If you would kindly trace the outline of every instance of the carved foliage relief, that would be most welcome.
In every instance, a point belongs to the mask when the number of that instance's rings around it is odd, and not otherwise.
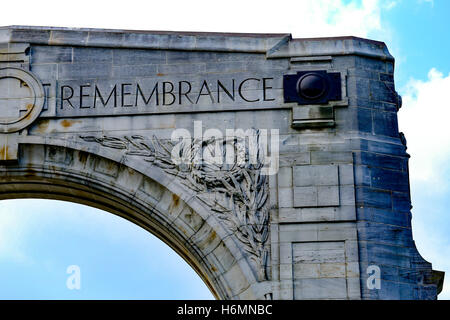
[[[175,143],[171,141],[161,141],[154,136],[150,138],[136,135],[118,137],[114,136],[79,136],[86,142],[98,143],[104,147],[123,150],[126,156],[141,157],[144,161],[149,162],[170,174],[176,176],[180,183],[195,192],[197,198],[207,205],[236,237],[244,249],[257,274],[260,281],[268,280],[267,266],[269,249],[267,243],[269,232],[268,181],[267,176],[262,174],[264,152],[259,141],[260,137],[259,132],[255,131],[254,139],[250,139],[246,145],[245,138],[222,139],[211,138],[207,141],[198,139],[183,139]],[[233,161],[217,161],[218,157],[224,159],[230,147],[234,156]],[[251,157],[254,161],[248,161]]]

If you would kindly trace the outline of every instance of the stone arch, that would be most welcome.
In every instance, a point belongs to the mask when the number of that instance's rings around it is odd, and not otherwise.
[[[197,200],[194,194],[176,182],[159,168],[151,165],[144,166],[136,160],[123,157],[118,153],[105,149],[88,146],[79,142],[45,138],[19,145],[19,161],[1,165],[0,199],[39,198],[69,201],[95,207],[122,217],[140,226],[162,240],[180,255],[198,274],[217,299],[264,299],[271,290],[269,281],[259,282],[255,273],[235,238],[201,202]]]
[[[418,255],[412,239],[410,220],[411,201],[406,141],[398,129],[397,113],[402,104],[394,83],[394,60],[384,43],[353,37],[310,39],[293,39],[290,34],[252,34],[198,33],[50,28],[14,26],[0,29],[0,66],[3,71],[2,89],[0,118],[6,126],[0,135],[0,197],[39,196],[68,197],[79,202],[81,189],[91,205],[100,203],[110,211],[141,222],[176,248],[197,270],[219,298],[328,299],[436,299],[444,277]],[[201,139],[203,130],[251,129],[277,131],[276,140],[276,173],[265,175],[260,165],[229,166],[197,165],[193,161],[179,165],[174,161],[172,133],[184,129],[198,142],[194,149],[187,142],[178,149],[180,156],[194,160],[188,150],[202,151],[215,141]],[[368,265],[383,266],[381,290],[371,290],[366,286]],[[306,94],[298,85],[306,74],[314,74],[322,89],[320,96]],[[30,77],[41,82],[43,91],[36,86],[28,95],[23,92],[23,83],[36,84]],[[206,243],[213,230],[216,236],[217,247],[211,248]],[[183,220],[182,210],[190,214],[191,222]],[[170,206],[178,202],[180,213]],[[189,227],[197,218],[199,225]],[[220,254],[219,243],[225,248]]]

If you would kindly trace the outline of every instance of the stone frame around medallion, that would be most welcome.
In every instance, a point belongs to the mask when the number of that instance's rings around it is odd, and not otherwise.
[[[15,67],[7,67],[5,68],[0,68],[0,79],[7,78],[14,78],[19,80],[25,82],[32,92],[32,99],[33,101],[26,113],[13,120],[6,120],[0,116],[0,133],[10,133],[19,131],[25,128],[35,121],[40,114],[43,108],[45,100],[45,92],[42,83],[31,73],[23,69]]]

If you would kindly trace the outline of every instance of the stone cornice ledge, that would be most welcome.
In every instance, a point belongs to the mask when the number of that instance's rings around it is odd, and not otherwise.
[[[292,39],[279,47],[275,50],[268,51],[268,58],[302,57],[325,56],[356,55],[385,60],[394,61],[393,57],[389,52],[385,43],[378,41],[350,36],[345,37],[310,38]]]
[[[9,26],[0,28],[0,43],[13,43],[22,42],[45,45],[58,45],[104,47],[155,49],[202,51],[244,52],[265,53],[286,38],[290,38],[290,34],[264,34],[185,32],[159,31],[144,31],[122,30],[65,28],[53,27]]]
[[[102,29],[47,27],[21,26],[0,27],[0,43],[24,43],[48,45],[57,45],[132,48],[201,51],[246,52],[265,53],[268,58],[278,58],[326,55],[360,55],[387,60],[393,60],[385,44],[381,42],[353,37],[318,38],[304,39],[292,39],[291,34],[260,34],[238,33],[151,31],[118,30]]]

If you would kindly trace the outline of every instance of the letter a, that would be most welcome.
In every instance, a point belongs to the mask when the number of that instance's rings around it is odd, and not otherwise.
[[[379,289],[377,290],[381,289],[381,270],[378,266],[374,265],[368,266],[367,273],[369,276],[367,280],[367,288],[370,290]]]
[[[66,273],[71,275],[67,278],[66,285],[69,290],[75,290],[73,289],[80,290],[81,288],[81,271],[79,266],[75,265],[69,265],[67,269]]]

